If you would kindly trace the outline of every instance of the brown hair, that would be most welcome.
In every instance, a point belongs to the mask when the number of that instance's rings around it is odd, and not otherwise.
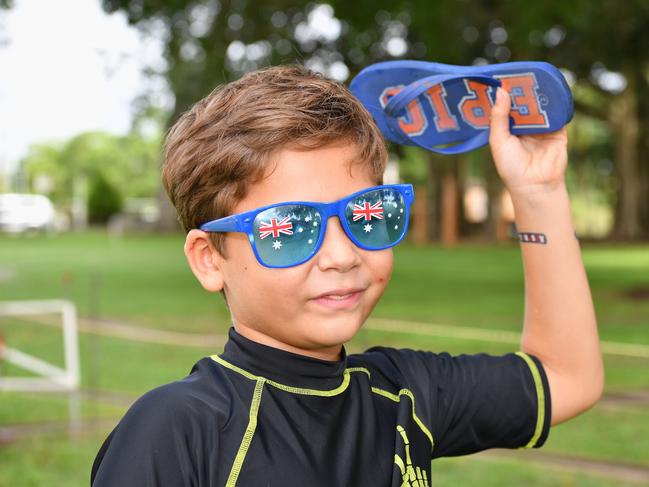
[[[167,134],[162,171],[162,181],[169,197],[177,211],[179,220],[186,232],[207,221],[227,216],[238,201],[245,197],[248,185],[262,179],[268,167],[268,161],[275,152],[289,146],[309,150],[340,141],[354,142],[358,152],[354,162],[366,165],[380,185],[387,160],[387,152],[384,140],[369,113],[343,84],[326,78],[299,65],[283,65],[250,72],[237,80],[218,87],[181,116]],[[223,233],[210,233],[210,239],[219,253],[224,254]]]

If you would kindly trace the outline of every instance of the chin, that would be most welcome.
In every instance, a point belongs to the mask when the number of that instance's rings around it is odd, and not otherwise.
[[[349,341],[357,334],[363,323],[356,317],[341,317],[340,319],[334,320],[321,320],[318,325],[317,332],[312,334],[310,338],[317,345],[323,347],[330,347],[343,344]]]

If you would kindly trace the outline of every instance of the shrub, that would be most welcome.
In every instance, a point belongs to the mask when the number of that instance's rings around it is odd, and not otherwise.
[[[101,172],[98,172],[93,178],[90,185],[88,196],[88,219],[90,223],[106,224],[112,215],[121,212],[123,205],[123,199],[121,194],[117,188],[109,182]]]

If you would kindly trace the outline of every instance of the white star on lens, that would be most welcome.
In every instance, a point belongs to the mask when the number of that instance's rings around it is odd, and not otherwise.
[[[398,229],[398,225],[395,225],[394,228],[395,230]]]
[[[313,240],[311,239],[309,239],[308,242],[310,244],[312,244]]]
[[[274,250],[281,250],[279,249],[283,246],[282,245],[281,241],[275,240],[272,245]]]
[[[301,227],[299,227],[298,230],[299,233],[303,232],[303,228]]]
[[[394,197],[392,194],[387,194],[384,199],[386,202],[390,202],[394,201],[395,198]]]
[[[371,232],[372,228],[372,225],[370,224],[366,224],[364,227],[365,232]]]
[[[392,214],[390,213],[388,213],[388,217],[391,218]]]
[[[402,207],[400,210],[400,213],[404,213],[402,212],[404,211]]]
[[[306,222],[312,221],[310,220],[312,219],[311,215],[307,215],[307,217],[306,215],[304,219],[305,221]]]
[[[317,226],[318,223],[314,221],[313,224],[314,227]]]

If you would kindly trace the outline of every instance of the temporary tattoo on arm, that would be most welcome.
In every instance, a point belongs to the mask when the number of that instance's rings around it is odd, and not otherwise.
[[[518,234],[520,242],[528,243],[532,243],[547,244],[548,240],[545,234],[541,233],[529,232],[520,232]]]

